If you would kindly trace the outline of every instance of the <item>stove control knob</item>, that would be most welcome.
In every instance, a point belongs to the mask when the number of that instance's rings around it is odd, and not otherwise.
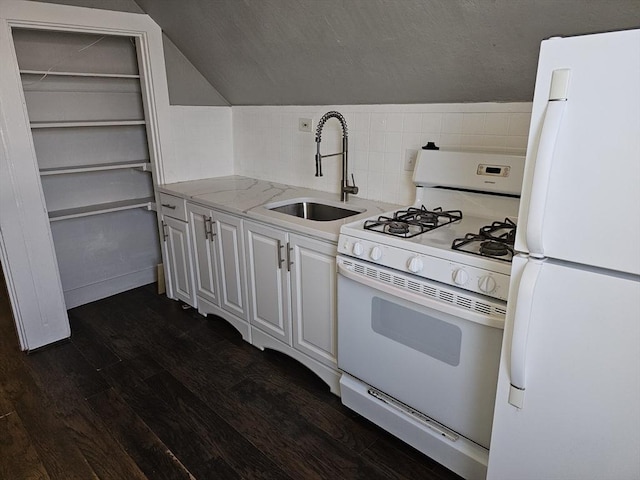
[[[480,278],[478,282],[478,286],[481,292],[488,294],[492,293],[496,289],[497,285],[496,280],[492,276],[486,275]]]
[[[468,281],[469,279],[469,275],[465,270],[460,268],[461,269],[457,269],[453,272],[452,277],[453,281],[456,285],[461,286],[465,285]]]
[[[380,260],[382,257],[382,251],[380,247],[376,246],[372,248],[370,254],[370,258],[375,261]]]
[[[353,254],[357,256],[361,256],[364,252],[364,248],[362,244],[360,242],[356,242],[353,246],[352,250]]]
[[[408,263],[408,270],[413,273],[419,273],[423,268],[423,261],[418,256],[411,258],[409,262]]]

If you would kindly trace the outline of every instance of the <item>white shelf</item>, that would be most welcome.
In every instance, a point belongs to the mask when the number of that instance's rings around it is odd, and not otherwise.
[[[89,165],[82,165],[70,167],[60,167],[40,169],[40,176],[60,175],[76,173],[80,173],[111,170],[137,168],[143,171],[150,171],[152,165],[147,161],[143,161],[137,160],[139,161],[110,163]]]
[[[116,78],[137,79],[141,76],[137,74],[113,74],[99,73],[77,72],[62,72],[39,70],[20,70],[20,74],[35,75],[58,76],[92,77],[107,78]]]
[[[66,128],[89,127],[118,126],[143,125],[147,123],[143,120],[110,120],[106,121],[62,121],[40,122],[31,122],[31,129],[46,128]]]
[[[51,222],[69,219],[101,214],[118,211],[140,208],[144,208],[151,210],[155,210],[155,200],[152,196],[144,198],[125,200],[100,204],[60,210],[49,212],[49,219]]]

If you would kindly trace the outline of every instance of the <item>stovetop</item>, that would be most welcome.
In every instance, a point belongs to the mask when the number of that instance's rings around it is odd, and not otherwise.
[[[369,262],[505,300],[507,292],[513,252],[512,243],[515,231],[515,217],[500,220],[484,216],[467,214],[459,210],[448,210],[443,207],[431,207],[420,204],[372,218],[353,222],[342,227],[338,247],[338,253],[365,260]],[[499,254],[495,259],[487,255],[492,246]],[[407,224],[403,229],[396,225],[403,222]],[[508,248],[506,255],[501,251],[504,247]]]
[[[459,210],[453,210],[445,211],[441,207],[437,207],[431,210],[422,205],[418,207],[410,207],[387,214],[374,219],[365,221],[364,225],[364,229],[379,232],[398,237],[409,238],[429,232],[435,229],[462,220],[462,212]]]

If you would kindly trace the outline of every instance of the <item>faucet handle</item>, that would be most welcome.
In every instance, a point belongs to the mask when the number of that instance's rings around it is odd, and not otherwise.
[[[346,193],[354,194],[354,195],[358,194],[359,189],[355,184],[355,179],[353,173],[351,174],[352,180],[352,185],[348,185],[348,179],[344,180],[346,184],[344,189]]]

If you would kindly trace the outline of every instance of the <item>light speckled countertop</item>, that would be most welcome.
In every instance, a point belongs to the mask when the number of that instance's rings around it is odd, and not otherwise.
[[[339,195],[312,189],[287,185],[240,176],[227,176],[162,185],[158,187],[159,191],[184,198],[189,201],[230,213],[277,226],[288,230],[331,241],[336,243],[341,225],[398,209],[399,205],[364,199],[351,195],[347,203],[340,202]],[[339,220],[322,222],[303,219],[263,208],[265,204],[281,203],[291,199],[320,200],[344,208],[362,211],[362,213]]]

